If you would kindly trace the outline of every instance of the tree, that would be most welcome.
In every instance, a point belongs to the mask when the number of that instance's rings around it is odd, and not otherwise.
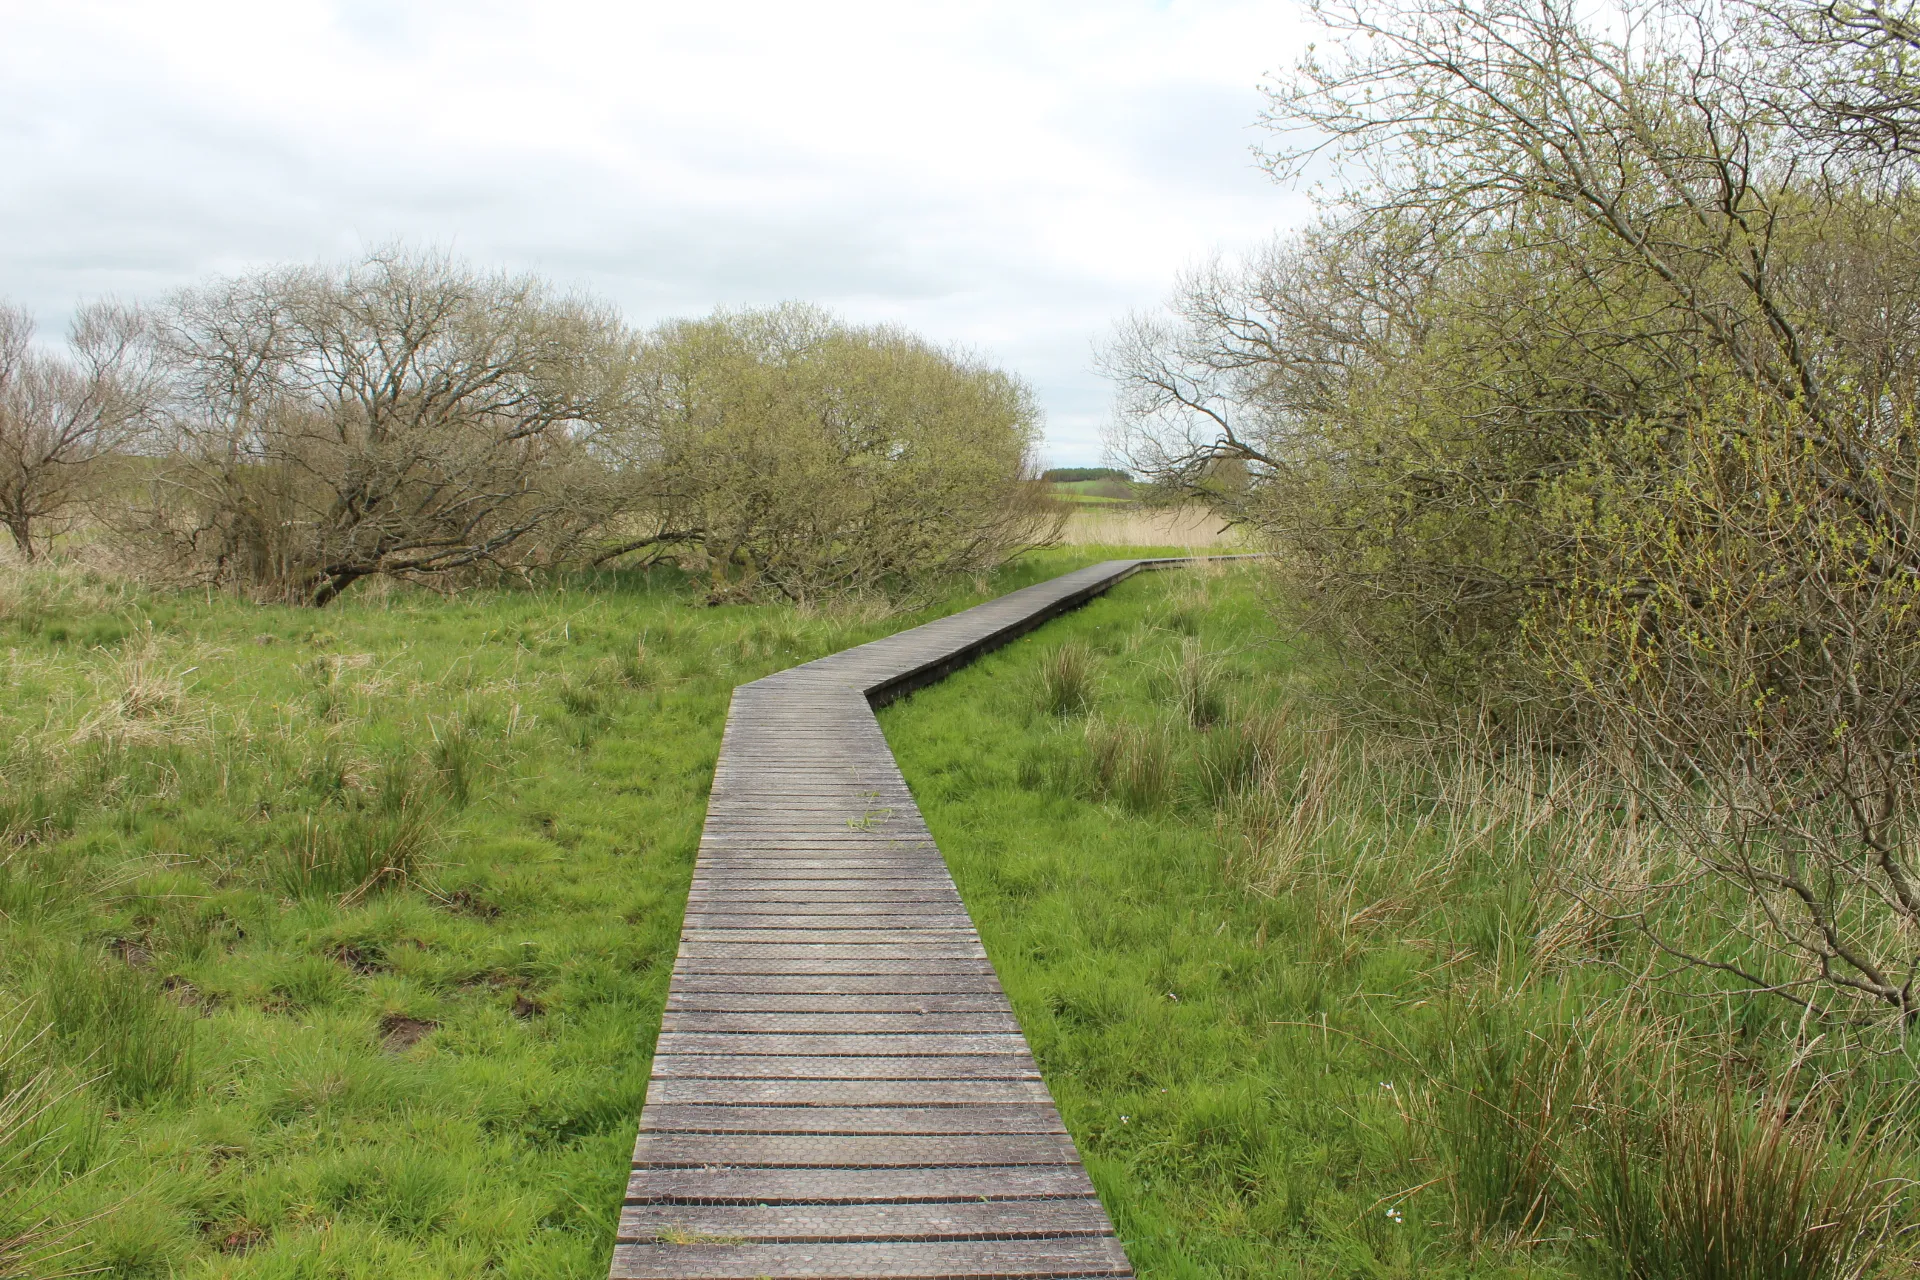
[[[103,302],[81,308],[71,326],[67,351],[58,355],[36,351],[32,345],[34,325],[26,312],[0,304],[0,516],[21,555],[33,560],[40,531],[67,518],[85,496],[92,471],[101,460],[122,446],[148,419],[157,386],[142,341],[142,319],[135,310]]]
[[[1597,10],[1557,2],[1417,0],[1397,5],[1322,3],[1313,7],[1338,40],[1272,86],[1269,122],[1284,132],[1268,163],[1283,177],[1331,152],[1345,176],[1319,229],[1240,274],[1204,272],[1182,290],[1179,322],[1136,321],[1110,353],[1123,392],[1116,450],[1166,485],[1193,487],[1216,457],[1247,462],[1257,482],[1245,500],[1300,540],[1348,615],[1376,600],[1374,633],[1419,666],[1449,647],[1511,644],[1533,593],[1550,583],[1549,546],[1512,542],[1542,528],[1538,508],[1599,440],[1614,451],[1609,466],[1657,469],[1697,408],[1737,383],[1759,386],[1809,427],[1834,493],[1870,514],[1894,549],[1920,547],[1910,515],[1882,484],[1871,443],[1911,415],[1920,360],[1920,249],[1908,187],[1895,167],[1834,169],[1830,104],[1810,92],[1793,101],[1781,90],[1813,62],[1742,8],[1662,0]]]
[[[1778,3],[1771,0],[1749,0],[1744,6],[1750,24],[1777,55],[1769,60],[1771,95],[1781,119],[1791,121],[1796,135],[1813,156],[1831,163],[1839,173],[1905,165],[1920,157],[1920,6],[1908,0],[1885,3]]]
[[[1039,421],[1028,389],[1016,379],[894,329],[848,327],[815,308],[791,306],[664,325],[646,341],[629,426],[606,441],[630,487],[626,519],[640,527],[603,550],[602,560],[641,550],[672,555],[709,573],[714,599],[777,597],[799,602],[854,591],[909,598],[937,583],[992,567],[1019,549],[1057,537],[1060,516],[1031,477]]]
[[[1914,934],[1920,930],[1920,616],[1920,577],[1885,570],[1907,557],[1867,509],[1832,493],[1829,461],[1806,443],[1813,430],[1796,408],[1750,390],[1700,412],[1668,469],[1656,476],[1623,474],[1601,463],[1570,480],[1585,499],[1568,522],[1563,586],[1541,599],[1533,617],[1538,679],[1565,683],[1585,739],[1613,761],[1650,820],[1683,856],[1648,867],[1639,877],[1590,886],[1590,903],[1652,937],[1666,959],[1720,975],[1740,990],[1784,997],[1833,1022],[1920,1021]],[[1920,499],[1920,428],[1909,418],[1897,432],[1853,446],[1875,453],[1882,488],[1910,510]]]
[[[179,294],[160,313],[157,342],[171,380],[170,450],[144,524],[153,543],[202,578],[239,583],[284,598],[325,606],[358,579],[376,574],[418,578],[506,560],[541,534],[582,518],[583,490],[576,485],[593,442],[625,410],[631,342],[618,318],[599,304],[555,296],[532,278],[482,274],[439,257],[392,250],[342,269],[307,267],[276,269]]]
[[[1920,917],[1919,609],[1920,549],[1920,229],[1905,102],[1920,100],[1904,17],[1879,9],[1639,0],[1598,8],[1555,0],[1411,0],[1314,6],[1336,40],[1271,87],[1272,168],[1283,177],[1331,154],[1341,173],[1319,226],[1246,265],[1199,272],[1182,284],[1172,318],[1134,321],[1109,352],[1122,392],[1116,451],[1164,485],[1202,489],[1218,459],[1241,461],[1252,483],[1227,499],[1275,545],[1320,620],[1442,717],[1466,705],[1510,729],[1604,756],[1686,856],[1617,907],[1679,964],[1836,1018],[1920,1017],[1909,939]]]

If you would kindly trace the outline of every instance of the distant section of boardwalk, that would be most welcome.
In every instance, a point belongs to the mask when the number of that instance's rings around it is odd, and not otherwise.
[[[614,1280],[774,1280],[885,1277],[1127,1277],[1133,1274],[1060,1119],[949,874],[882,736],[871,707],[927,684],[1142,569],[1182,562],[1135,560],[1096,564],[924,626],[738,687],[730,708],[611,1269]]]

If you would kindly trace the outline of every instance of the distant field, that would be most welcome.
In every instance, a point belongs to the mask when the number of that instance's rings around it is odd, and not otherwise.
[[[1245,548],[1244,536],[1204,507],[1193,505],[1174,509],[1142,507],[1138,502],[1139,485],[1110,478],[1051,484],[1056,497],[1074,507],[1063,532],[1066,545],[1179,546],[1189,550],[1217,551]]]
[[[1102,479],[1072,482],[1054,482],[1051,487],[1057,498],[1080,505],[1123,504],[1134,500],[1136,487],[1129,482],[1111,479]]]
[[[1074,512],[1067,521],[1063,539],[1067,545],[1176,546],[1187,550],[1216,552],[1243,549],[1246,543],[1238,530],[1224,528],[1224,520],[1202,507],[1150,510],[1116,502],[1109,505],[1093,505]]]

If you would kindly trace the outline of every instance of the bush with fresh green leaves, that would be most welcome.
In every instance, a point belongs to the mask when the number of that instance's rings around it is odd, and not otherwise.
[[[1673,957],[1694,974],[1780,996],[1822,1017],[1915,1020],[1920,1006],[1894,940],[1920,927],[1920,716],[1910,695],[1920,635],[1910,590],[1920,568],[1920,198],[1915,198],[1910,24],[1808,6],[1758,8],[1637,0],[1606,16],[1561,6],[1440,1],[1314,6],[1333,39],[1269,89],[1279,174],[1331,155],[1340,163],[1321,222],[1243,264],[1213,264],[1183,281],[1169,317],[1132,320],[1107,352],[1122,395],[1114,451],[1150,482],[1203,496],[1265,536],[1292,588],[1282,597],[1359,654],[1377,697],[1442,724],[1460,715],[1608,758],[1650,811],[1693,846],[1685,903],[1723,912],[1727,946]],[[1624,921],[1658,930],[1656,904],[1642,897],[1615,903]],[[1863,94],[1882,105],[1870,122],[1849,115]]]
[[[627,486],[623,507],[633,536],[611,542],[602,559],[643,550],[674,557],[705,572],[714,599],[778,598],[801,602],[852,592],[898,599],[921,596],[944,582],[992,569],[1020,550],[1054,540],[1063,516],[1031,477],[1040,421],[1029,388],[1015,377],[895,329],[851,327],[812,307],[785,307],[667,324],[648,336],[639,357],[635,408],[607,445]]]

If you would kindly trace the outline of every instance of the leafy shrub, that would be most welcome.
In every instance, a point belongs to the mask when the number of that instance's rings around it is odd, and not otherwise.
[[[442,576],[520,557],[544,535],[551,543],[593,507],[600,488],[577,443],[584,432],[605,427],[628,396],[622,384],[628,341],[623,325],[605,306],[557,295],[536,279],[478,272],[438,256],[386,248],[348,267],[276,267],[180,293],[166,303],[152,328],[173,403],[160,419],[151,499],[116,517],[155,571],[240,587],[269,598],[324,606],[361,578]]]
[[[989,570],[1020,550],[1054,540],[1066,514],[1030,476],[1039,421],[1030,390],[1017,378],[894,329],[849,327],[815,308],[789,307],[665,324],[642,343],[633,413],[603,441],[627,490],[624,536],[600,553],[603,560],[635,551],[672,556],[706,576],[714,600],[781,599],[797,602],[868,593],[896,600],[924,595],[935,584]]]
[[[1920,464],[1920,281],[1917,122],[1904,108],[1881,162],[1861,164],[1844,105],[1866,67],[1904,104],[1920,99],[1907,30],[1781,6],[1627,5],[1631,40],[1587,8],[1438,1],[1318,8],[1330,45],[1273,86],[1278,170],[1297,174],[1327,137],[1368,176],[1344,189],[1324,221],[1235,265],[1211,265],[1181,281],[1167,317],[1130,322],[1109,354],[1122,393],[1115,453],[1159,486],[1201,496],[1262,532],[1295,610],[1354,656],[1352,689],[1377,712],[1445,734],[1463,719],[1605,762],[1683,847],[1691,863],[1618,911],[1684,965],[1690,983],[1812,1001],[1821,1019],[1868,1019],[1901,1036],[1920,1019],[1908,958],[1920,917],[1920,700]],[[1715,944],[1683,937],[1694,914],[1713,917]]]

